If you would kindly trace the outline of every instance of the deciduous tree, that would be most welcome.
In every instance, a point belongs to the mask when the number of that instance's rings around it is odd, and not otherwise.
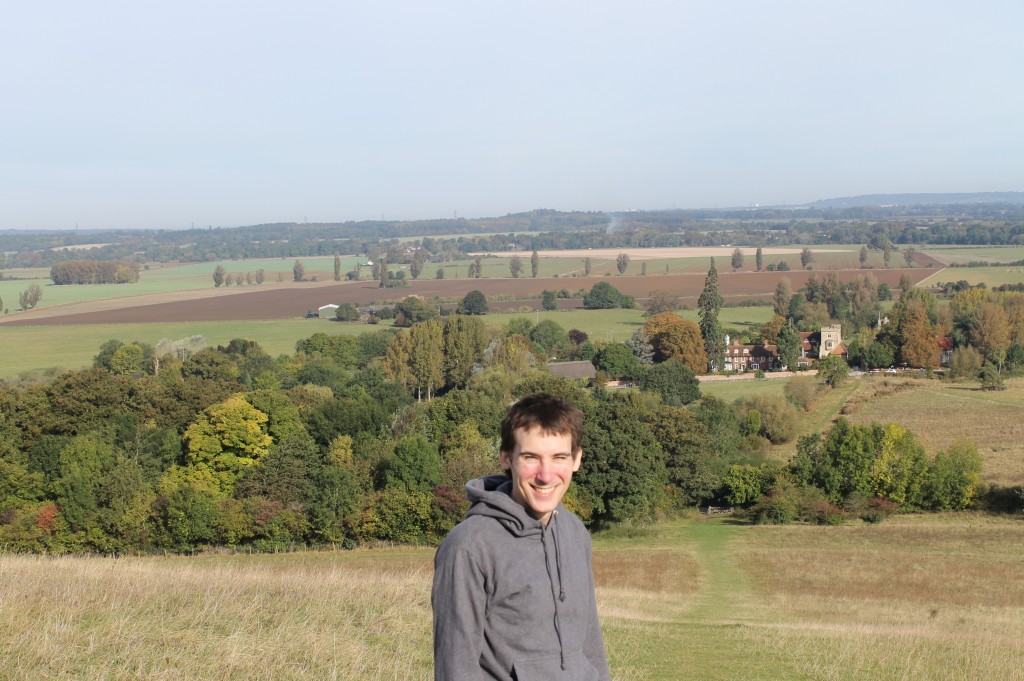
[[[513,255],[509,261],[509,267],[512,278],[519,278],[523,268],[523,264],[521,258],[517,255]]]
[[[735,248],[731,256],[731,265],[734,272],[741,270],[743,266],[744,260],[744,255],[741,249]]]
[[[639,381],[641,389],[659,394],[665,404],[672,406],[683,406],[695,401],[700,398],[699,383],[694,372],[675,357],[664,362],[652,366],[644,372]]]
[[[938,338],[923,306],[915,300],[901,312],[899,322],[900,346],[900,359],[909,366],[924,368],[932,368],[937,366],[939,353]]]
[[[42,297],[42,289],[38,284],[34,283],[29,285],[27,289],[21,292],[19,296],[19,301],[20,307],[24,310],[28,310],[37,306]]]
[[[707,366],[707,357],[700,329],[694,322],[684,319],[673,312],[663,312],[648,319],[643,328],[644,333],[653,347],[655,360],[660,361],[676,358],[695,373],[705,371]]]
[[[460,302],[457,308],[457,313],[465,315],[483,315],[487,314],[489,309],[486,297],[480,290],[474,290],[467,293]]]
[[[264,430],[268,417],[245,400],[243,395],[237,394],[224,401],[208,407],[184,433],[188,479],[210,481],[213,489],[226,495],[230,493],[238,476],[259,462],[268,452],[272,439]]]
[[[817,364],[818,376],[828,385],[834,388],[843,382],[849,374],[849,368],[845,361],[839,356],[833,354],[821,359]]]
[[[623,252],[618,254],[616,260],[616,266],[619,274],[621,275],[625,274],[630,262],[630,257],[628,253]]]
[[[813,261],[813,254],[810,248],[803,248],[800,255],[801,264],[804,269],[811,269]]]
[[[683,306],[682,305],[680,298],[676,295],[663,291],[651,291],[645,310],[645,316],[650,317],[665,312],[673,312]]]

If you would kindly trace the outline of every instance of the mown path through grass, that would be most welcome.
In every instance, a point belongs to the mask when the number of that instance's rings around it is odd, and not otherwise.
[[[772,627],[764,619],[764,613],[749,577],[739,566],[735,544],[743,528],[729,517],[716,518],[669,524],[662,529],[664,542],[686,545],[691,549],[701,568],[703,578],[698,592],[689,599],[684,609],[667,622],[643,624],[646,656],[636,655],[635,660],[646,667],[642,678],[703,681],[805,679],[810,678],[796,671],[773,647],[765,644],[765,638],[772,636]]]

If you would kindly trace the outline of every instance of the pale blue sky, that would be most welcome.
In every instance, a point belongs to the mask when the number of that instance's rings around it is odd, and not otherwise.
[[[602,211],[777,204],[870,193],[1024,191],[1024,6],[1017,2],[729,2],[651,2],[459,0],[346,2],[44,1],[9,5],[0,24],[0,131],[0,228],[172,228],[277,222],[491,216],[537,208]]]

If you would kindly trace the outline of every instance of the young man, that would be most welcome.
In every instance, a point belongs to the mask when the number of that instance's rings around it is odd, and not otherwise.
[[[597,614],[591,562],[591,540],[581,521],[560,504],[581,461],[582,414],[571,403],[541,392],[522,399],[511,407],[501,423],[501,464],[507,474],[476,479],[466,484],[471,505],[467,518],[450,532],[437,551],[432,594],[435,677],[436,681],[460,681],[473,679],[552,679],[606,681],[610,679]]]

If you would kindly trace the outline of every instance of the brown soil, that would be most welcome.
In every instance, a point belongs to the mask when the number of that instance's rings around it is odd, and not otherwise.
[[[399,300],[409,295],[458,299],[471,290],[479,290],[490,298],[495,296],[510,297],[508,301],[494,301],[491,306],[493,310],[514,309],[525,305],[540,306],[537,297],[542,291],[567,289],[571,292],[590,288],[599,281],[608,282],[625,294],[646,299],[653,291],[663,291],[680,297],[685,304],[694,305],[703,286],[705,274],[688,274],[611,277],[572,277],[525,279],[462,279],[412,281],[407,289],[381,289],[372,282],[286,283],[252,289],[205,289],[99,301],[39,309],[6,317],[0,324],[19,326],[33,325],[257,320],[296,318],[325,304],[349,302],[358,305]],[[753,298],[769,299],[781,278],[789,278],[794,291],[801,288],[811,272],[791,271],[787,272],[719,272],[719,291],[727,302]],[[896,288],[902,275],[907,273],[915,284],[936,273],[936,268],[869,270],[877,281]],[[847,282],[865,274],[865,269],[837,270],[840,280]],[[565,307],[578,305],[575,301],[559,300]],[[826,273],[817,270],[814,275],[821,279]]]

